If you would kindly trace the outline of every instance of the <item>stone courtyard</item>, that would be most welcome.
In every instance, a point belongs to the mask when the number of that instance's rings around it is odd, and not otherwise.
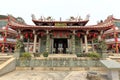
[[[0,80],[87,80],[86,78],[87,74],[87,71],[45,71],[31,70],[18,70],[14,71],[0,77]],[[107,79],[103,79],[101,80],[105,80]]]

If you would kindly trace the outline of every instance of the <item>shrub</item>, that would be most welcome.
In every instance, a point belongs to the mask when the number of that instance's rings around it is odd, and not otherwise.
[[[100,55],[98,53],[92,52],[88,54],[88,57],[91,57],[93,59],[100,59]]]
[[[44,57],[48,57],[48,52],[44,52],[43,55]]]
[[[22,59],[26,59],[30,60],[31,58],[31,54],[27,52],[26,52],[22,54],[21,57]]]
[[[82,53],[78,53],[77,55],[76,53],[77,57],[89,57],[87,55],[89,54]]]
[[[40,53],[33,53],[34,57],[40,57]]]

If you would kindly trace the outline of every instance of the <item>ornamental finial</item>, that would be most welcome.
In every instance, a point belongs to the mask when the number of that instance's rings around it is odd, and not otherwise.
[[[86,15],[86,20],[89,20],[90,15],[88,15],[90,14]]]
[[[31,15],[31,16],[33,20],[36,19],[34,14]]]

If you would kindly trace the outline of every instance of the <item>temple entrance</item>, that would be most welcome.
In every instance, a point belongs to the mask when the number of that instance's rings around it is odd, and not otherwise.
[[[55,37],[53,46],[55,50],[55,53],[66,53],[66,48],[68,48],[68,42],[66,38],[62,38],[58,39],[60,38],[56,38]]]

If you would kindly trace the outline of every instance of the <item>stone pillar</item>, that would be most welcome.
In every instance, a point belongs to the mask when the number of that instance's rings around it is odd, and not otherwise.
[[[54,50],[52,49],[54,49],[53,44],[53,37],[51,40],[51,45],[52,55],[53,53]]]
[[[101,35],[103,34],[103,30],[102,32],[101,30],[98,36],[98,41],[101,41],[102,40]]]
[[[23,40],[24,36],[23,38],[23,33],[22,35],[20,29],[18,32],[20,36],[20,39]]]
[[[87,34],[84,35],[85,45],[85,53],[89,52],[88,51],[88,47],[87,38]]]
[[[30,39],[28,37],[27,42],[27,52],[29,52],[29,47]]]
[[[36,30],[33,31],[34,37],[34,41],[33,48],[33,52],[36,53],[36,47],[37,39],[37,35],[35,31]]]
[[[108,79],[111,80],[119,80],[119,71],[117,70],[109,70],[108,75]]]
[[[50,39],[49,31],[47,29],[46,34],[47,34],[46,37],[46,52],[50,52],[49,51]]]
[[[38,51],[40,54],[41,44],[41,38],[39,38],[39,40]]]
[[[98,37],[98,41],[101,41],[101,35],[99,33]]]
[[[80,40],[80,45],[81,51],[79,52],[83,53],[83,42],[81,37]]]
[[[66,40],[68,41],[68,48],[66,50],[67,53],[71,52],[70,51],[70,39]]]
[[[71,46],[72,42],[71,44],[72,40],[70,38],[69,41],[69,51],[71,54],[72,49],[71,51],[72,44]]]
[[[74,29],[72,36],[72,53],[75,54],[75,31]]]
[[[94,43],[92,38],[92,51],[94,52],[95,51],[94,48]]]
[[[20,39],[23,40],[24,38],[23,34],[20,34]]]

